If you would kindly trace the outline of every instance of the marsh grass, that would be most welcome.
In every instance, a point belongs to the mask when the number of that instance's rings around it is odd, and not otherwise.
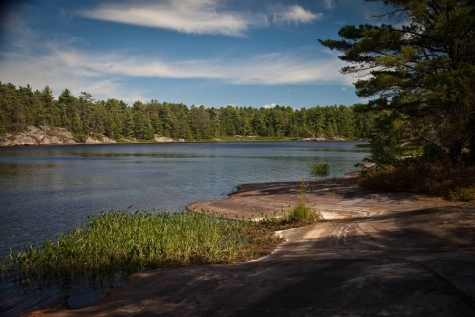
[[[143,270],[159,268],[211,263],[226,263],[249,260],[270,252],[282,239],[274,235],[273,231],[266,227],[250,221],[229,221],[215,214],[200,214],[189,212],[180,213],[142,212],[131,213],[123,211],[115,211],[89,217],[83,225],[60,235],[55,241],[48,239],[38,246],[30,246],[18,254],[11,252],[0,264],[0,268],[3,276],[14,276],[22,284],[45,280],[61,284],[77,282],[86,278],[93,283],[98,277],[111,276],[117,274],[125,275]]]
[[[282,210],[280,215],[265,216],[259,222],[248,219],[230,220],[215,213],[203,212],[199,213],[191,212],[176,213],[168,212],[143,212],[111,211],[88,217],[84,224],[74,229],[59,235],[55,241],[48,239],[38,245],[30,245],[22,252],[16,254],[12,252],[0,262],[0,272],[2,277],[13,278],[25,286],[35,284],[40,287],[45,284],[68,285],[77,285],[86,279],[93,285],[103,285],[109,281],[140,271],[152,269],[214,263],[230,263],[251,260],[270,253],[285,239],[276,235],[274,231],[311,224],[321,220],[321,215],[306,205],[305,195],[310,185],[303,178],[300,183],[300,193],[298,203],[289,211]]]
[[[328,164],[322,163],[313,163],[310,167],[310,172],[312,176],[317,177],[325,177],[329,175],[330,173],[330,168]]]

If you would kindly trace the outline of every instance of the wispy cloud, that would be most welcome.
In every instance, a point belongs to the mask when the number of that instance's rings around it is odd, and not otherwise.
[[[145,56],[131,56],[119,53],[94,53],[61,47],[51,50],[50,54],[33,57],[34,56],[1,53],[2,65],[0,72],[0,80],[23,85],[29,84],[38,89],[48,84],[59,93],[63,89],[68,88],[76,93],[86,91],[100,98],[107,98],[112,96],[127,101],[142,99],[145,92],[137,88],[130,87],[124,89],[126,81],[130,78],[151,78],[202,79],[215,80],[229,84],[244,84],[273,85],[296,84],[322,84],[337,83],[347,85],[351,84],[352,78],[339,74],[339,69],[343,66],[342,62],[333,56],[323,59],[315,57],[309,58],[308,54],[300,54],[286,52],[262,55],[239,59],[198,59],[178,60]]]
[[[25,21],[24,16],[28,11],[34,10],[34,7],[26,3],[5,8],[1,8],[6,10],[0,14],[0,27],[1,31],[5,33],[8,37],[12,39],[12,44],[24,52],[30,51],[29,50],[32,42],[36,39],[37,35],[36,31],[28,27]]]
[[[52,88],[55,96],[58,96],[64,89],[68,88],[76,95],[83,91],[90,93],[97,99],[117,98],[129,102],[133,102],[137,100],[146,100],[144,92],[134,87],[126,87],[121,79],[93,70],[84,67],[80,65],[80,55],[74,53],[60,52],[56,52],[49,55],[45,55],[36,57],[18,54],[0,53],[0,59],[2,62],[0,69],[0,80],[3,82],[10,82],[16,85],[20,85],[25,86],[29,84],[35,89],[41,90],[47,85]]]
[[[299,23],[306,24],[311,23],[316,20],[320,20],[323,15],[320,13],[315,14],[305,9],[298,5],[294,5],[290,6],[274,6],[273,15],[273,21],[276,23],[299,24]]]
[[[235,84],[263,84],[267,85],[320,83],[335,82],[347,82],[342,78],[348,78],[338,73],[343,63],[332,56],[328,59],[312,58],[305,54],[283,52],[238,59],[182,59],[178,60],[145,56],[127,56],[120,54],[90,54],[73,50],[68,51],[63,50],[55,52],[55,60],[78,73],[101,75],[116,75],[136,77],[161,78],[193,78],[216,79]]]
[[[166,0],[158,3],[148,4],[135,2],[118,4],[106,4],[90,9],[79,11],[78,15],[87,18],[148,27],[167,29],[183,33],[194,34],[214,34],[239,37],[244,36],[251,27],[264,27],[269,25],[269,21],[279,24],[285,23],[290,24],[305,24],[310,23],[321,18],[321,14],[308,11],[298,5],[286,6],[275,6],[267,12],[242,12],[228,9],[221,0]]]
[[[323,0],[323,2],[324,6],[328,9],[332,9],[336,6],[335,1],[336,0]]]
[[[220,5],[219,0],[184,0],[178,1],[168,0],[160,3],[148,4],[126,3],[128,4],[106,4],[93,9],[80,11],[79,15],[88,18],[135,25],[173,30],[184,33],[205,34],[218,34],[230,36],[242,36],[249,27],[251,22],[245,15],[237,13],[225,11]]]

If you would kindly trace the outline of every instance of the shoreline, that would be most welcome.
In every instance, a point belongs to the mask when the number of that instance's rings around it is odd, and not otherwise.
[[[291,210],[293,206],[298,203],[300,194],[300,181],[288,181],[283,182],[247,183],[236,186],[236,191],[229,193],[226,198],[194,202],[186,207],[186,210],[192,212],[199,212],[206,211],[216,213],[230,219],[246,219],[259,220],[266,216],[271,216]],[[306,195],[306,203],[312,208],[317,209],[317,202],[309,195],[326,191],[333,187],[345,185],[346,186],[355,185],[359,171],[345,173],[344,175],[335,179],[331,178],[325,178],[317,180],[306,181],[309,185]]]
[[[475,312],[475,248],[475,204],[450,202],[441,198],[411,194],[364,191],[355,184],[355,178],[350,175],[337,179],[324,179],[311,182],[305,201],[323,215],[325,221],[309,226],[285,230],[286,242],[279,245],[274,252],[256,261],[240,263],[201,265],[143,272],[132,275],[126,284],[114,289],[110,294],[93,305],[73,310],[58,306],[32,312],[25,316],[85,316],[124,315],[145,316],[161,314],[171,316],[232,316],[243,315],[256,316],[260,315],[275,316],[284,314],[288,316],[307,315],[329,316],[342,315],[389,315],[473,316]],[[255,215],[261,211],[273,213],[272,204],[296,202],[300,191],[299,182],[243,184],[226,199],[192,203],[189,207],[208,207],[212,211],[232,216]]]

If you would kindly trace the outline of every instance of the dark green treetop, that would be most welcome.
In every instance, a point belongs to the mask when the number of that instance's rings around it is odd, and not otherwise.
[[[469,146],[471,161],[475,161],[475,1],[463,0],[365,0],[372,2],[380,1],[392,9],[388,12],[377,16],[378,21],[387,18],[397,21],[396,25],[385,24],[375,25],[345,26],[339,32],[340,40],[318,40],[324,46],[344,53],[338,58],[351,64],[341,69],[343,74],[351,74],[360,78],[354,83],[358,97],[369,98],[364,108],[375,110],[389,110],[395,113],[399,119],[403,119],[414,134],[425,143],[434,145],[454,163],[459,163],[464,148]]]

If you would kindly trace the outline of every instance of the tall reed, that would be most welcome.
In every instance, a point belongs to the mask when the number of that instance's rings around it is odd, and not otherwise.
[[[253,222],[227,220],[214,214],[144,212],[131,213],[123,211],[115,211],[89,217],[83,225],[75,229],[59,235],[55,242],[49,238],[39,246],[30,246],[18,254],[11,252],[0,264],[3,275],[18,276],[23,284],[33,280],[56,278],[61,284],[86,277],[90,279],[109,273],[130,273],[152,268],[182,266],[194,264],[217,263],[240,261],[258,257],[281,242],[280,238],[276,237],[271,230],[259,227]]]

